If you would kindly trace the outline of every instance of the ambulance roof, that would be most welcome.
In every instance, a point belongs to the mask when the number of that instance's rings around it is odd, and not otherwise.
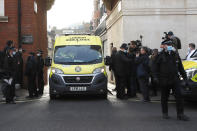
[[[86,35],[69,35],[67,36],[60,36],[56,38],[55,45],[53,46],[58,46],[73,45],[98,45],[102,46],[102,43],[100,37],[96,36]]]

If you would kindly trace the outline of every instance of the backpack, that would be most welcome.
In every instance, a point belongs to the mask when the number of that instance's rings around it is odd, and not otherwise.
[[[181,49],[182,48],[181,44],[181,40],[177,37],[175,37],[177,41],[177,49]]]

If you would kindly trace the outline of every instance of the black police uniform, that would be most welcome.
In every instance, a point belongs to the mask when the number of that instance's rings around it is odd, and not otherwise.
[[[10,76],[13,80],[10,86],[9,87],[9,88],[6,94],[5,93],[6,98],[6,102],[9,103],[13,101],[14,101],[15,92],[15,88],[16,74],[16,68],[15,64],[16,66],[16,61],[15,57],[10,55],[11,54],[6,53],[6,55],[4,61],[4,69],[7,73],[9,77]]]
[[[22,53],[18,52],[17,53],[15,56],[17,65],[16,63],[16,73],[17,71],[16,75],[17,75],[16,79],[16,83],[20,84],[21,87],[23,87],[23,60]]]
[[[118,51],[115,57],[114,67],[115,69],[115,73],[117,78],[116,82],[117,88],[116,86],[117,90],[117,98],[124,99],[125,97],[125,90],[127,86],[127,65],[133,60],[131,60],[128,58],[126,53],[122,51]]]
[[[29,97],[31,98],[35,96],[36,96],[37,98],[38,94],[36,86],[36,66],[37,68],[36,64],[36,60],[34,54],[35,53],[31,53],[31,56],[28,57],[26,65],[25,74],[28,78],[28,85]]]
[[[41,56],[37,56],[37,80],[38,88],[38,92],[41,96],[43,94],[44,86],[44,79],[43,75],[44,71],[43,72],[44,64],[44,58],[43,60],[42,55]],[[39,52],[41,55],[42,53],[43,52]]]
[[[180,82],[180,75],[182,76],[184,80],[188,80],[187,79],[186,73],[184,69],[179,55],[175,52],[174,51],[168,52],[164,50],[158,55],[158,56],[154,62],[153,65],[153,70],[152,68],[154,78],[157,82],[158,79],[160,84],[161,90],[161,97],[162,113],[164,114],[168,114],[168,98],[170,93],[170,89],[171,89],[175,92],[174,93],[176,100],[177,116],[182,115],[184,114],[184,110],[183,103],[184,103],[183,99],[181,95]]]

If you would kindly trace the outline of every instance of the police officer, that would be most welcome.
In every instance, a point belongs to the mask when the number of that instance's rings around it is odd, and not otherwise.
[[[5,53],[5,56],[9,49],[10,49],[14,47],[14,42],[12,40],[8,40],[4,49],[4,55]]]
[[[11,81],[10,86],[7,87],[10,88],[5,90],[7,90],[5,95],[6,99],[6,103],[8,103],[15,104],[14,100],[15,92],[15,86],[16,74],[16,70],[15,66],[16,64],[16,60],[14,56],[15,54],[15,49],[13,48],[7,48],[6,55],[4,61],[4,69],[10,78],[12,78],[12,83]]]
[[[4,49],[2,53],[1,54],[1,62],[0,60],[1,64],[0,64],[3,69],[4,66],[4,58],[9,54],[8,50],[9,52],[11,48],[12,49],[14,46],[14,42],[12,40],[8,40]]]
[[[38,94],[36,86],[36,66],[37,68],[36,63],[35,53],[31,52],[29,53],[30,55],[27,60],[26,65],[25,75],[27,76],[28,80],[28,86],[29,96],[27,98],[39,97],[38,96]]]
[[[160,84],[161,88],[161,101],[163,117],[164,119],[168,119],[170,118],[168,115],[168,99],[170,92],[171,88],[173,91],[175,96],[176,102],[177,115],[177,119],[180,120],[186,121],[190,119],[188,117],[184,115],[184,108],[183,103],[184,103],[183,99],[181,95],[180,84],[180,75],[185,81],[187,80],[187,76],[182,64],[179,54],[176,51],[172,45],[174,43],[171,41],[165,41],[161,44],[163,44],[164,49],[160,52],[158,56],[155,60],[153,64],[153,67],[152,72],[153,70],[154,81]]]
[[[126,45],[125,43],[121,45],[120,50],[121,51],[118,51],[115,57],[114,68],[115,68],[115,72],[117,80],[116,79],[117,84],[116,82],[117,88],[116,86],[117,94],[117,98],[122,99],[127,99],[126,95],[125,94],[125,90],[127,86],[127,65],[133,60],[130,60],[127,56],[127,48],[128,50],[127,43]]]
[[[44,64],[44,60],[42,56],[43,52],[42,50],[38,50],[37,55],[37,81],[38,93],[39,95],[43,95],[44,85],[44,79],[43,75],[44,71],[43,73]]]
[[[18,85],[19,83],[22,88],[23,86],[23,57],[22,56],[23,50],[21,46],[19,46],[19,49],[17,51],[15,56],[16,60],[16,65],[17,77],[16,82]]]

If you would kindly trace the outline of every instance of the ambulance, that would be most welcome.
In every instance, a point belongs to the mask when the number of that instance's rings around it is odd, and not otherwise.
[[[57,37],[55,42],[54,47],[53,57],[51,61],[51,68],[49,78],[49,86],[50,98],[53,99],[57,98],[57,96],[66,95],[76,95],[83,94],[98,95],[106,99],[107,97],[107,82],[108,84],[106,69],[104,62],[103,51],[103,46],[101,40],[98,36],[84,35],[66,35]]]
[[[197,101],[197,49],[191,56],[189,59],[190,60],[184,60],[183,63],[184,68],[187,74],[189,85],[186,89],[187,91],[184,95],[186,99],[193,100]]]

